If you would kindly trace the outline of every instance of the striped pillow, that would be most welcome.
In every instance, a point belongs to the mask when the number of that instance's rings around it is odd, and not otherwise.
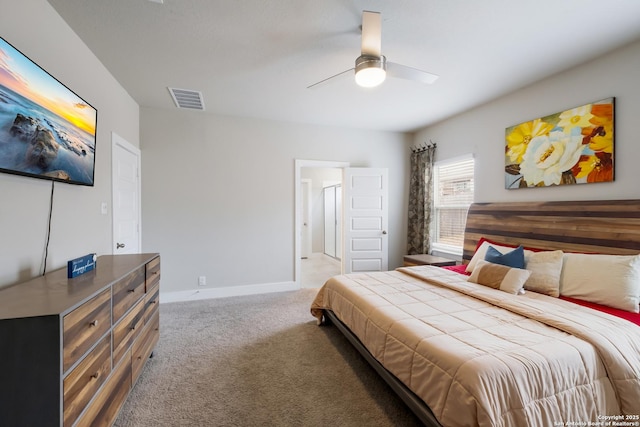
[[[502,265],[491,263],[483,260],[479,260],[467,281],[497,289],[512,294],[519,294],[523,290],[524,284],[529,277],[531,272],[527,270],[509,267]]]

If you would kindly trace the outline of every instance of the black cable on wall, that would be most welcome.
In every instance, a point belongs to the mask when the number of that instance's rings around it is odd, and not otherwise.
[[[48,249],[50,238],[51,231],[52,213],[54,193],[54,186],[55,182],[53,179],[52,182],[50,199],[50,203],[48,221],[47,233],[46,240],[43,263],[42,274],[44,276],[46,272],[47,265]]]

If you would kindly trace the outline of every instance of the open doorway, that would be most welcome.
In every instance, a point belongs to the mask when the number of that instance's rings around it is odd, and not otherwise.
[[[327,221],[334,222],[334,227],[326,227],[325,202],[325,188],[333,188],[326,193],[334,195],[334,205],[336,198],[335,191],[342,183],[342,168],[348,167],[350,163],[342,162],[302,160],[296,160],[296,220],[295,281],[301,287],[320,287],[330,277],[341,273],[342,269],[340,257],[342,240],[342,214],[335,209],[341,207],[341,196],[337,193],[340,200],[334,208],[335,216]],[[325,248],[326,243],[334,240],[334,245],[329,248]]]
[[[323,223],[324,227],[323,234],[323,244],[322,252],[326,255],[337,260],[341,260],[342,242],[342,187],[341,183],[333,183],[333,180],[327,182],[323,180],[322,189],[323,197],[322,201],[323,205]],[[320,246],[317,241],[314,252],[319,252]],[[325,172],[342,171],[338,169],[331,169]],[[314,205],[316,208],[319,200],[316,199]],[[320,235],[320,230],[316,229],[316,235]]]

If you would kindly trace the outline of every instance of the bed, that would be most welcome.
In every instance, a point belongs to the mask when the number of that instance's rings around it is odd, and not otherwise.
[[[617,421],[640,426],[640,235],[640,200],[566,202],[478,203],[471,206],[467,218],[462,265],[452,269],[428,266],[405,267],[392,271],[343,275],[330,278],[318,293],[310,308],[320,324],[335,324],[426,426],[462,426],[585,425]],[[522,255],[526,268],[511,266],[514,258],[519,262]]]

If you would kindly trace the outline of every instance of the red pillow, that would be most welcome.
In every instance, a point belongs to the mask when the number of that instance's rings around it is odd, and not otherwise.
[[[477,251],[480,246],[483,242],[487,242],[490,244],[498,245],[508,247],[516,248],[521,245],[499,242],[491,240],[484,237],[481,237],[478,242],[475,251]],[[526,250],[528,250],[534,252],[550,251],[550,249],[544,249],[529,247],[522,247]]]

